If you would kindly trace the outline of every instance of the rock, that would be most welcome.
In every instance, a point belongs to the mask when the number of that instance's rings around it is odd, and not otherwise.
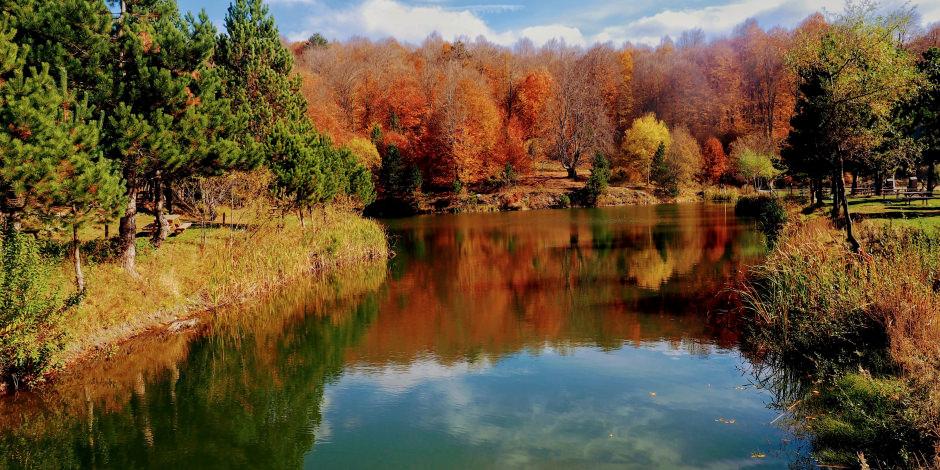
[[[192,328],[196,326],[199,322],[199,319],[194,318],[186,320],[179,320],[175,321],[168,326],[167,330],[171,332],[178,332],[182,330]]]

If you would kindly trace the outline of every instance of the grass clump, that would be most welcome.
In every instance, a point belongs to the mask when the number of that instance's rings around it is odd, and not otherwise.
[[[918,431],[916,409],[910,405],[915,398],[905,380],[892,377],[873,378],[870,374],[854,372],[840,376],[808,401],[805,409],[815,413],[808,421],[807,428],[813,435],[818,449],[817,458],[826,463],[858,464],[859,454],[870,456],[866,458],[867,464],[882,467],[900,466],[909,467],[924,465],[923,456],[912,449],[930,448],[929,438]]]
[[[726,203],[736,202],[741,196],[740,189],[732,186],[716,187],[709,186],[703,189],[702,194],[702,198],[705,202]]]
[[[940,449],[940,231],[930,232],[915,229],[858,224],[859,237],[870,253],[858,256],[846,248],[841,233],[823,218],[793,222],[784,229],[777,245],[762,265],[752,270],[741,294],[752,321],[749,338],[774,357],[772,361],[797,371],[791,376],[808,376],[823,385],[818,397],[808,396],[803,400],[806,413],[828,410],[822,417],[807,421],[807,428],[814,433],[817,457],[843,463],[851,460],[857,465],[859,451],[868,457],[870,463],[906,467],[933,460]]]

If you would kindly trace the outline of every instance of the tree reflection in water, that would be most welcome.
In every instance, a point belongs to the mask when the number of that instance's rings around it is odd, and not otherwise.
[[[530,369],[584,385],[570,399],[593,413],[576,419],[603,421],[617,389],[689,382],[740,383],[737,318],[725,310],[721,294],[726,284],[761,257],[764,243],[747,222],[737,221],[725,206],[681,205],[608,209],[420,217],[388,222],[396,256],[388,264],[305,283],[259,304],[220,313],[201,330],[180,335],[146,337],[122,347],[118,353],[65,375],[56,386],[40,395],[21,395],[0,404],[0,466],[59,467],[297,467],[342,431],[324,419],[333,387],[342,405],[360,392],[357,383],[384,390],[386,402],[436,378],[453,378],[523,362]],[[683,408],[697,402],[705,426],[715,426],[711,408],[686,390],[670,398],[669,389],[658,391],[662,400],[685,400],[672,408],[638,408],[632,413],[652,413],[676,429],[662,430],[663,440],[682,430]],[[416,405],[399,418],[407,429],[398,430],[390,415],[375,432],[421,434],[421,427],[446,426],[445,415],[464,423],[472,415],[459,407],[439,410],[436,417],[419,417],[430,405]],[[533,423],[534,415],[515,416],[527,405],[509,399],[515,392],[492,381],[491,406],[506,404],[490,413]],[[713,447],[698,450],[683,461],[707,464],[748,441],[744,428]],[[457,432],[452,442],[426,442],[428,453],[457,445],[471,463],[468,449],[493,443]],[[616,445],[634,459],[649,449],[638,444],[657,435],[648,430]],[[363,427],[360,452],[392,445]],[[539,381],[513,384],[525,396],[546,392]],[[555,450],[586,448],[587,436],[576,434]],[[667,362],[673,351],[691,358],[715,357],[710,363]],[[753,397],[740,416],[761,417],[760,397]],[[605,383],[596,378],[623,373],[636,374]],[[505,432],[524,428],[511,420],[500,425]],[[596,367],[599,373],[579,378],[572,364],[584,372]],[[367,398],[345,407],[363,412]],[[648,389],[623,391],[647,399]],[[678,451],[662,448],[657,459]],[[561,417],[550,413],[544,418],[554,423]],[[781,433],[758,428],[770,438]],[[588,363],[568,355],[597,359]],[[721,377],[696,377],[700,374],[725,374]],[[378,414],[391,412],[380,408],[368,408]],[[677,364],[674,372],[662,364]]]

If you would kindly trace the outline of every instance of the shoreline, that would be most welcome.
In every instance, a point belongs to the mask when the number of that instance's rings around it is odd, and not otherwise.
[[[62,347],[54,357],[51,368],[30,385],[20,389],[41,390],[58,381],[59,377],[98,357],[112,355],[127,343],[150,336],[181,333],[208,322],[219,311],[265,298],[306,277],[327,276],[389,258],[390,251],[384,229],[380,223],[351,213],[324,211],[321,225],[305,229],[292,222],[281,227],[261,226],[254,232],[207,229],[212,235],[192,233],[169,239],[159,250],[145,249],[138,266],[139,276],[133,277],[112,262],[88,263],[85,276],[90,280],[88,294],[81,304],[67,311],[56,323],[56,327],[65,337]],[[68,286],[67,259],[55,275],[59,286]],[[0,390],[0,396],[17,393],[16,389]]]

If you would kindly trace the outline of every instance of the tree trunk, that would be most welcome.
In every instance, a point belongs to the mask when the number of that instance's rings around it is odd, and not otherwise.
[[[857,171],[852,171],[851,174],[852,177],[851,182],[851,195],[855,196],[857,194],[858,184],[858,175]]]
[[[861,253],[861,245],[854,236],[853,227],[853,223],[845,195],[845,188],[844,181],[841,177],[838,182],[841,203],[845,216],[845,223],[847,240],[854,253]],[[840,155],[839,162],[839,169],[841,175],[844,167],[843,159]]]
[[[153,246],[159,248],[168,237],[169,233],[169,223],[167,218],[165,209],[166,201],[162,178],[160,171],[157,171],[154,181],[156,201],[154,213],[156,220],[156,229],[153,234],[152,239]]]
[[[926,190],[929,194],[929,196],[933,196],[933,192],[936,185],[936,162],[934,158],[928,158],[927,161],[928,165],[927,172],[926,186]]]
[[[127,203],[124,215],[120,218],[119,225],[119,236],[121,253],[120,257],[123,268],[129,273],[133,275],[137,275],[135,262],[136,256],[136,249],[135,244],[137,228],[136,224],[137,206],[137,186],[127,179],[127,191],[126,191]]]
[[[298,213],[301,225],[302,230],[306,230],[306,223],[305,218],[304,211],[301,207],[301,209],[298,209]]]
[[[573,166],[566,166],[567,173],[567,177],[571,179],[576,180],[577,178],[577,171],[575,167]]]
[[[818,177],[815,181],[816,204],[821,207],[824,205],[823,199],[822,188],[822,179]]]
[[[86,290],[86,286],[81,264],[80,243],[78,236],[78,229],[77,225],[73,225],[73,239],[72,241],[73,261],[75,273],[75,279],[78,295],[82,298],[85,294]]]
[[[163,193],[165,197],[165,209],[168,214],[174,214],[174,209],[175,197],[170,183],[166,182],[163,185],[164,188]]]
[[[839,192],[840,184],[842,181],[841,175],[836,175],[837,171],[833,171],[831,178],[831,191],[833,200],[831,210],[831,219],[834,221],[839,218],[841,205],[841,193]]]
[[[876,171],[874,184],[875,188],[875,192],[876,196],[883,196],[883,176],[881,171]]]

